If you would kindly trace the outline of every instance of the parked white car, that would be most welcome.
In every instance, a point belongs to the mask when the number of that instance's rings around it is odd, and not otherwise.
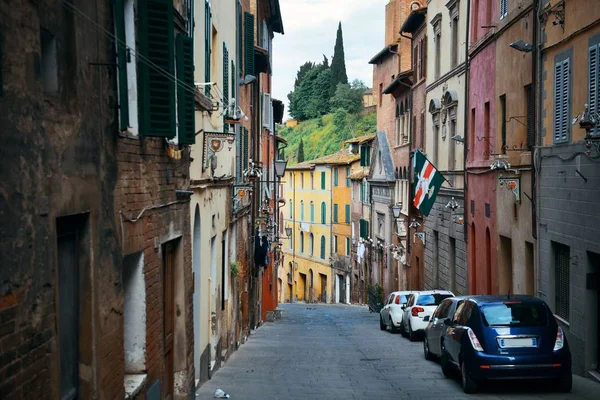
[[[380,313],[380,329],[385,331],[389,325],[391,333],[397,333],[402,322],[403,311],[402,307],[406,305],[408,298],[411,294],[416,293],[415,291],[399,291],[391,293]]]
[[[418,335],[422,334],[428,323],[422,320],[427,316],[431,316],[439,304],[445,299],[454,296],[453,292],[442,290],[431,290],[429,291],[419,291],[409,296],[406,306],[403,307],[403,313],[402,324],[399,329],[403,335],[407,335],[411,341],[415,341]]]

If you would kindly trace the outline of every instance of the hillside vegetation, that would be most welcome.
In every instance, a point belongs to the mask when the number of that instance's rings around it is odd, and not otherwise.
[[[278,134],[284,138],[288,143],[285,153],[288,160],[289,165],[297,164],[298,149],[301,138],[303,142],[304,160],[308,161],[322,156],[331,154],[341,149],[343,141],[356,137],[376,132],[376,115],[374,112],[363,115],[355,114],[348,114],[344,109],[337,109],[335,113],[326,114],[324,116],[303,121],[297,126],[292,128],[282,126]]]

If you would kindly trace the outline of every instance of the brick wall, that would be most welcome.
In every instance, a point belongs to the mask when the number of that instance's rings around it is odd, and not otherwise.
[[[99,36],[92,25],[66,11],[57,0],[0,3],[0,37],[2,48],[3,91],[0,95],[0,134],[3,144],[0,148],[0,168],[5,176],[0,183],[0,349],[0,392],[2,398],[58,398],[60,376],[57,302],[59,290],[57,256],[57,218],[79,214],[84,222],[82,232],[86,239],[81,253],[93,254],[81,269],[80,301],[80,397],[114,398],[117,391],[122,391],[122,382],[105,392],[100,389],[102,383],[96,366],[106,360],[101,357],[104,342],[120,337],[112,332],[113,306],[118,309],[120,253],[111,197],[116,180],[116,169],[114,136],[115,120],[113,73],[112,69],[88,65],[88,61],[110,60],[113,53],[106,38]],[[57,91],[44,90],[40,28],[55,38]],[[84,9],[95,9],[91,17],[107,29],[111,11],[108,1],[83,1],[78,4]],[[117,372],[122,371],[122,357],[114,353],[111,367]],[[96,323],[102,330],[91,329]],[[93,293],[103,294],[94,298]]]
[[[594,351],[598,334],[598,322],[594,325],[597,304],[594,300],[594,290],[586,290],[586,273],[598,273],[599,265],[593,265],[590,257],[591,253],[600,254],[600,243],[597,239],[600,222],[600,212],[597,206],[600,193],[600,177],[598,164],[582,154],[586,149],[582,143],[541,149],[541,165],[538,184],[541,189],[539,203],[539,260],[538,295],[549,304],[551,309],[555,311],[555,267],[552,241],[570,247],[570,309],[569,326],[561,324],[567,335],[572,354],[573,372],[577,374],[584,374],[594,361]],[[567,158],[577,153],[581,154],[572,160],[563,161],[560,157]],[[587,178],[587,182],[573,172],[577,169]]]
[[[460,206],[453,212],[455,216],[464,216],[464,203],[461,192],[451,191],[440,191],[429,216],[425,220],[424,230],[426,234],[424,278],[424,286],[426,290],[433,289],[451,290],[456,295],[463,295],[468,293],[467,276],[467,266],[466,247],[464,239],[464,232],[465,226],[455,219],[450,209],[445,207],[453,196]],[[450,245],[452,237],[455,243],[454,274],[451,269],[451,254]],[[438,244],[435,243],[433,231],[438,231]]]

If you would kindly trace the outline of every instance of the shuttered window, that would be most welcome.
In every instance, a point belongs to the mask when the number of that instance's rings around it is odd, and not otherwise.
[[[300,207],[300,221],[304,221],[305,219],[304,208],[304,204],[303,200],[301,200]]]
[[[310,222],[314,222],[314,213],[315,215],[314,208],[314,204],[311,200],[310,207]]]
[[[179,141],[180,144],[195,144],[195,124],[194,91],[194,70],[193,47],[193,41],[190,37],[181,34],[177,36],[176,46],[178,87],[177,88],[177,106]]]
[[[327,203],[323,202],[321,204],[321,223],[324,224],[326,223],[326,204]]]
[[[254,75],[254,15],[248,12],[244,12],[244,61],[245,75]]]
[[[369,235],[369,224],[367,220],[362,219],[359,221],[360,233],[360,237],[364,239],[367,239]]]
[[[206,0],[205,1],[205,42],[204,66],[205,70],[205,81],[206,83],[210,82],[211,76],[211,58],[212,48],[211,50],[212,42],[212,33],[211,10],[210,3]],[[211,86],[206,84],[205,89],[205,94],[207,97],[211,97]]]
[[[590,113],[600,113],[600,44],[595,44],[589,48],[589,60],[588,64],[589,84],[589,90],[588,101]],[[591,135],[596,135],[600,134],[600,128],[597,127],[589,131]]]
[[[143,0],[138,9],[139,20],[138,29],[138,36],[140,43],[140,54],[150,62],[139,60],[138,65],[140,87],[138,100],[140,108],[141,133],[146,136],[151,136],[173,138],[176,132],[175,109],[175,84],[166,75],[174,76],[174,23],[172,2],[165,0]]]
[[[346,223],[350,223],[350,206],[351,205],[347,204],[345,206],[345,221]]]
[[[243,139],[242,160],[242,172],[248,168],[248,164],[249,160],[248,161],[249,147],[249,139],[248,130],[247,128],[243,128]]]
[[[333,222],[336,223],[338,222],[338,204],[334,204],[333,209]]]
[[[128,90],[127,67],[127,55],[125,29],[125,19],[124,0],[115,0],[115,26],[117,45],[117,58],[119,101],[119,124],[120,130],[127,130],[129,126],[129,107]],[[0,83],[0,92],[2,89]]]
[[[222,90],[223,98],[222,100],[223,104],[223,108],[225,111],[223,115],[224,122],[228,117],[226,113],[229,102],[229,53],[227,47],[225,43],[223,43],[223,92]],[[224,123],[224,131],[228,132],[228,126]]]
[[[334,186],[338,187],[339,177],[339,172],[337,168],[334,168]]]
[[[321,189],[324,190],[326,189],[326,180],[325,182],[326,175],[325,171],[322,171],[321,174]]]
[[[320,255],[321,259],[325,259],[326,251],[326,239],[324,235],[321,236],[320,251]]]
[[[506,155],[507,139],[507,127],[506,118],[507,114],[506,105],[506,95],[504,94],[500,96],[501,119],[501,153]]]
[[[345,172],[346,174],[346,187],[350,187],[351,186],[350,183],[350,168],[346,168]]]
[[[500,0],[500,19],[502,19],[506,17],[508,13],[508,0]]]
[[[554,84],[555,88],[554,123],[554,143],[560,143],[567,142],[570,128],[569,110],[570,96],[570,60],[568,57],[567,59],[560,61],[555,64],[555,71]]]
[[[570,247],[559,243],[552,242],[554,253],[555,286],[555,304],[554,311],[556,315],[569,322],[570,312]]]
[[[364,196],[363,185],[361,182],[359,185],[359,199],[361,203],[364,202]]]
[[[293,217],[293,202],[291,199],[289,202],[290,207],[289,212],[290,210],[289,217],[291,220]]]

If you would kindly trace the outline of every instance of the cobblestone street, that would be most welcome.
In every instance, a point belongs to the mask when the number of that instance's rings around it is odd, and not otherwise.
[[[281,320],[261,326],[214,376],[197,391],[197,399],[212,399],[217,386],[229,394],[233,400],[250,399],[427,399],[433,398],[448,399],[482,398],[492,399],[600,399],[600,384],[575,376],[573,391],[570,395],[552,393],[545,385],[527,382],[503,383],[484,386],[480,394],[468,396],[463,393],[458,380],[445,379],[438,363],[424,360],[421,342],[412,343],[400,335],[379,330],[378,315],[369,312],[366,306],[295,304],[282,304],[283,316]]]

